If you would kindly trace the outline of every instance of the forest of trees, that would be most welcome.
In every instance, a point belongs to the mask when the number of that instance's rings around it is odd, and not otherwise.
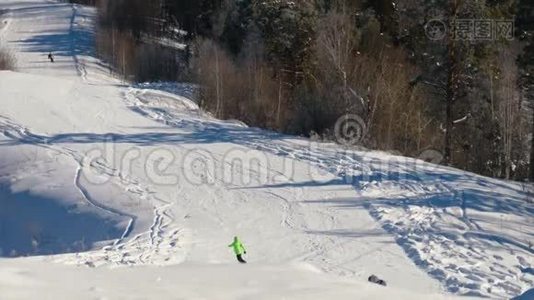
[[[187,52],[177,45],[179,40],[183,39],[174,26],[169,15],[165,14],[162,2],[158,1],[128,0],[76,0],[72,2],[81,2],[87,4],[95,4],[98,8],[99,15],[96,39],[96,47],[98,55],[112,66],[112,71],[127,80],[136,81],[151,81],[164,80],[169,81],[184,80],[183,76],[187,67]],[[173,41],[174,43],[165,43],[161,41]]]
[[[134,80],[186,80],[199,84],[198,100],[204,109],[223,119],[239,119],[250,125],[297,135],[312,135],[335,141],[335,125],[343,115],[357,115],[365,128],[357,145],[416,157],[426,150],[433,149],[443,154],[443,163],[485,175],[516,180],[534,179],[534,141],[530,137],[534,130],[534,3],[530,0],[490,0],[482,1],[460,0],[206,0],[191,1],[171,0],[100,0],[96,2],[100,14],[97,44],[101,57],[110,63],[116,72]],[[147,42],[147,38],[173,40],[187,45],[179,49]]]

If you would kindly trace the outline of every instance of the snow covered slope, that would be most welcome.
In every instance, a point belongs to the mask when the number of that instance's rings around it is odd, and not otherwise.
[[[105,66],[94,57],[92,45],[95,10],[86,7],[40,0],[9,0],[0,2],[0,38],[17,53],[18,72],[0,71],[0,257],[0,290],[3,298],[33,298],[47,294],[51,298],[192,298],[219,299],[254,298],[322,299],[333,296],[342,299],[396,298],[405,299],[449,298],[452,294],[501,298],[514,297],[534,286],[534,210],[527,187],[514,183],[494,180],[448,168],[378,152],[349,151],[332,144],[321,144],[214,119],[201,111],[193,101],[173,93],[154,89],[152,85],[125,86],[109,76]],[[249,265],[237,265],[228,245],[235,234],[240,236],[248,250]],[[388,282],[388,288],[367,283],[367,277],[374,273]],[[53,65],[45,58],[50,51],[57,56]]]

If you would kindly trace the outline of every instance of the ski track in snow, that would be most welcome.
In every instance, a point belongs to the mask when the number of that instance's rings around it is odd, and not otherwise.
[[[94,266],[111,263],[115,265],[126,264],[131,265],[138,264],[175,263],[181,259],[175,253],[183,250],[179,247],[179,241],[182,237],[183,230],[173,226],[173,219],[168,210],[171,204],[153,196],[149,189],[140,185],[138,180],[123,174],[118,174],[116,170],[100,162],[87,166],[83,164],[85,157],[81,154],[71,149],[48,144],[46,139],[32,133],[27,129],[0,115],[0,129],[5,137],[23,143],[35,145],[50,149],[69,157],[73,159],[78,165],[74,179],[74,184],[84,198],[90,205],[113,214],[130,219],[120,239],[116,240],[112,246],[106,246],[100,251],[95,251],[76,254],[74,260],[69,254],[57,260],[68,263],[83,264]],[[89,192],[81,182],[83,170],[88,167],[108,176],[115,182],[123,186],[125,190],[154,203],[154,222],[148,233],[136,236],[130,240],[126,240],[135,225],[136,217],[119,210],[106,206],[91,197]],[[135,256],[140,260],[127,258]]]
[[[133,111],[167,126],[188,130],[196,134],[191,139],[214,139],[222,143],[235,143],[247,148],[302,162],[334,175],[336,179],[308,184],[331,186],[346,184],[354,186],[358,199],[333,200],[315,208],[290,200],[284,185],[292,186],[291,178],[268,166],[261,166],[264,172],[280,175],[280,183],[270,186],[280,188],[277,193],[267,185],[262,193],[279,201],[275,204],[281,212],[280,226],[294,231],[307,231],[307,226],[302,210],[305,205],[308,213],[319,216],[324,229],[334,231],[340,228],[338,213],[341,208],[363,207],[383,229],[394,237],[396,242],[416,265],[441,283],[448,292],[465,295],[507,298],[517,295],[534,284],[534,250],[527,243],[527,237],[534,235],[525,220],[534,217],[534,211],[522,197],[517,186],[446,168],[432,166],[410,160],[406,163],[382,164],[388,155],[349,151],[329,145],[285,142],[287,136],[247,127],[237,122],[216,120],[200,110],[192,100],[171,93],[147,88],[149,84],[127,88],[123,95],[125,105]],[[173,214],[172,207],[175,203],[160,198],[155,188],[144,180],[118,170],[105,160],[92,161],[82,153],[57,143],[49,143],[47,136],[37,134],[8,118],[0,116],[0,130],[5,137],[22,144],[29,144],[50,149],[73,160],[77,165],[72,182],[88,204],[100,210],[129,219],[122,236],[111,245],[84,253],[61,255],[53,259],[58,262],[94,267],[148,264],[164,265],[181,263],[190,255],[193,230],[182,226]],[[131,236],[137,225],[135,216],[120,208],[106,206],[104,199],[92,196],[91,191],[83,182],[84,172],[94,172],[108,176],[112,182],[134,198],[146,201],[152,205],[153,221],[145,231]],[[310,262],[324,271],[346,276],[365,276],[357,268],[349,267],[351,262],[361,259],[353,256],[340,260],[328,256],[332,249],[347,251],[343,245],[352,241],[310,233],[295,246],[306,252],[295,254],[294,260]],[[85,20],[80,14],[81,5],[70,4],[57,7],[71,9],[68,31],[70,39],[69,48],[77,75],[84,84],[97,84],[86,67],[90,63],[77,47]],[[223,226],[224,222],[217,204],[200,199],[198,205]],[[0,14],[0,40],[11,27],[12,10]],[[215,194],[225,183],[207,170],[205,181],[215,182],[214,188],[206,191]],[[381,255],[382,249],[371,249],[364,255]],[[243,138],[238,137],[240,130],[250,134]],[[482,185],[487,190],[480,196]],[[184,207],[191,200],[183,199]]]
[[[140,263],[147,264],[164,262],[173,263],[179,262],[180,258],[175,252],[182,251],[177,241],[183,237],[184,231],[173,226],[173,219],[168,210],[170,204],[156,198],[148,187],[141,186],[139,179],[132,178],[131,175],[124,175],[100,161],[87,166],[83,166],[84,155],[71,149],[49,145],[46,139],[41,136],[33,134],[27,129],[0,115],[0,127],[6,137],[21,142],[40,146],[57,151],[73,159],[78,166],[74,178],[75,186],[90,205],[113,214],[131,219],[121,238],[116,240],[112,246],[104,247],[103,251],[96,251],[78,254],[75,259],[67,256],[59,259],[68,263],[85,264],[92,266],[107,264],[136,264]],[[139,197],[154,203],[154,222],[147,233],[139,235],[127,241],[128,236],[135,226],[136,217],[102,204],[90,196],[89,192],[80,181],[85,168],[91,168],[110,177],[113,181],[122,186],[135,197]],[[79,10],[77,4],[67,4],[71,11],[68,32],[70,43],[70,52],[76,71],[82,82],[89,83],[85,60],[78,55],[77,45],[81,42],[77,39],[81,33],[79,32],[81,25],[79,20]],[[0,28],[0,39],[10,23],[9,17],[0,20],[6,20],[6,25]],[[128,258],[132,256],[138,256],[139,260]],[[2,16],[9,16],[13,13],[9,12]],[[169,248],[166,242],[173,245]],[[60,4],[62,8],[65,4]]]
[[[174,126],[181,127],[184,122],[193,122],[195,128],[202,128],[210,122],[209,117],[198,109],[197,105],[189,100],[169,93],[155,90],[128,88],[124,95],[125,102],[132,110],[155,120],[169,126]],[[332,238],[329,243],[322,242],[316,237],[311,234],[302,247],[311,251],[293,258],[318,264],[323,271],[338,273],[347,276],[352,276],[358,272],[345,267],[340,263],[334,263],[325,259],[325,253],[337,247],[337,246]],[[288,228],[301,231],[305,231],[306,227],[303,220],[299,220],[299,209],[301,204],[291,201],[277,193],[270,191],[263,192],[280,200],[280,205],[283,213],[281,225]],[[314,214],[322,215],[326,223],[325,228],[334,228],[336,224],[335,210],[318,207]],[[278,154],[282,151],[286,151],[289,156],[293,155],[291,148],[278,148],[268,149],[260,148],[260,144],[254,144],[253,149],[261,151],[274,150]],[[276,170],[271,169],[267,166],[262,166],[266,172],[277,174],[278,178],[285,182],[291,179]],[[205,180],[215,180],[218,184],[225,185],[220,178],[215,178],[214,174],[208,174],[209,178]],[[231,121],[228,126],[235,126],[242,128],[239,124],[234,125]],[[310,157],[313,155],[307,154],[301,154],[302,157]],[[213,119],[212,122],[220,124],[220,121]],[[191,121],[191,116],[199,118]],[[222,159],[215,163],[219,164],[223,163]],[[229,164],[226,160],[224,163]]]
[[[484,182],[484,178],[474,175],[462,175],[453,182],[449,182],[439,174],[425,174],[425,170],[420,174],[406,166],[383,170],[378,160],[366,161],[357,154],[348,152],[330,152],[317,148],[286,146],[280,143],[266,143],[259,140],[243,141],[248,148],[283,156],[287,156],[313,165],[337,176],[339,181],[352,184],[362,197],[369,199],[364,204],[369,213],[385,230],[393,235],[398,243],[412,260],[432,277],[440,281],[449,292],[473,296],[507,297],[517,295],[525,288],[534,284],[534,277],[527,273],[521,271],[532,266],[523,256],[532,256],[534,250],[528,248],[526,241],[505,241],[507,250],[487,246],[499,237],[493,237],[486,243],[471,237],[483,234],[484,230],[469,214],[469,199],[461,194],[463,182]],[[134,111],[170,126],[205,131],[210,131],[209,122],[201,119],[205,117],[196,107],[188,107],[183,111],[168,109],[173,105],[167,104],[175,101],[179,108],[182,101],[178,96],[174,101],[170,95],[147,89],[131,89],[125,93],[126,102]],[[441,222],[443,212],[449,218],[449,222],[462,224],[464,232],[447,234],[443,226],[449,224]],[[285,223],[289,227],[294,226],[291,215],[294,210],[286,199],[282,199]],[[311,247],[314,251],[301,258],[313,261],[310,256],[322,257],[324,245],[315,244]],[[325,218],[335,222],[335,213],[328,208],[323,211]],[[501,264],[506,255],[508,260],[514,261],[519,265],[512,267]],[[335,270],[332,264],[326,263],[325,271]],[[439,208],[444,203],[451,205],[450,209]],[[461,183],[457,191],[449,185]],[[452,259],[463,262],[462,264],[447,262]],[[340,271],[342,264],[337,264],[337,273],[345,273]],[[197,119],[184,116],[183,113],[199,117]],[[519,208],[528,204],[513,203]],[[406,172],[406,179],[400,176],[401,172]],[[350,273],[355,274],[353,270],[346,270]],[[376,162],[381,167],[375,168]],[[367,174],[361,178],[361,173]],[[400,178],[388,179],[396,176]]]
[[[70,49],[75,67],[78,74],[84,82],[87,82],[87,71],[84,66],[81,62],[77,54],[76,46],[77,44],[76,33],[77,27],[80,25],[76,21],[77,18],[78,8],[76,4],[72,4],[72,16],[70,20],[69,34],[71,37],[71,49]]]
[[[80,192],[80,193],[88,203],[95,207],[119,216],[122,217],[127,217],[130,219],[127,226],[124,231],[120,238],[115,241],[114,245],[121,243],[124,239],[128,237],[135,223],[135,216],[129,215],[122,212],[98,203],[91,197],[89,191],[80,183],[83,168],[80,162],[78,162],[79,165],[76,171],[75,179],[74,180],[74,184]]]

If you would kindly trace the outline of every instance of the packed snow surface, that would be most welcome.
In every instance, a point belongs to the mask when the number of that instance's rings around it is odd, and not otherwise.
[[[195,86],[154,83],[128,85],[110,76],[109,68],[94,56],[95,10],[84,6],[40,0],[4,0],[0,2],[0,40],[13,51],[17,59],[17,71],[0,71],[0,299],[62,298],[99,299],[110,298],[261,299],[446,299],[461,295],[497,298],[528,297],[534,284],[534,210],[530,186],[491,179],[417,160],[374,151],[352,151],[336,145],[321,143],[252,128],[239,122],[218,120],[201,111],[191,97]],[[247,247],[247,265],[239,265],[228,246],[236,234]],[[366,282],[373,274],[387,281],[387,288]],[[49,52],[56,56],[53,64],[46,59]],[[437,158],[437,153],[427,152],[426,157]]]

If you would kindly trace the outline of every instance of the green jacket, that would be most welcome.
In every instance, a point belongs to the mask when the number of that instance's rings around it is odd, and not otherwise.
[[[241,242],[238,238],[239,237],[234,237],[234,240],[232,244],[228,245],[228,247],[233,247],[234,252],[236,255],[240,255],[244,253],[245,252],[246,254],[246,250]]]

